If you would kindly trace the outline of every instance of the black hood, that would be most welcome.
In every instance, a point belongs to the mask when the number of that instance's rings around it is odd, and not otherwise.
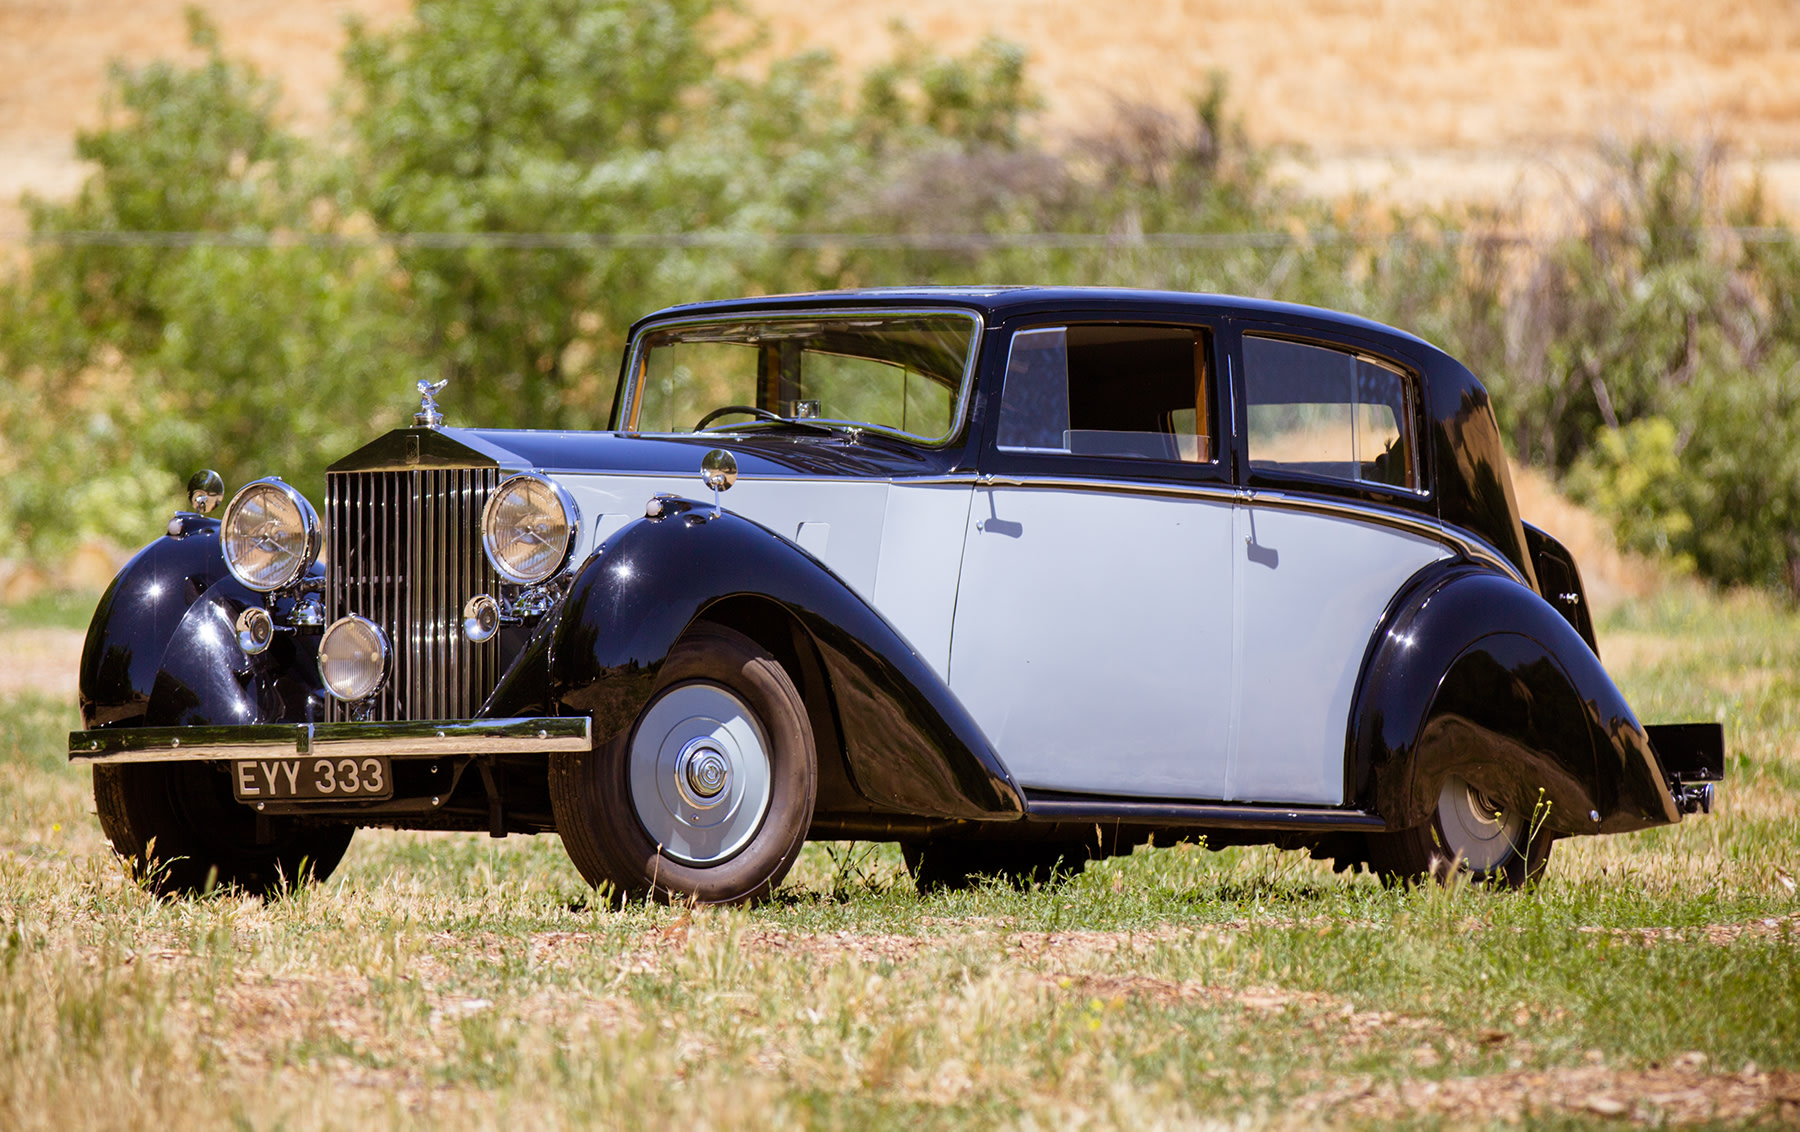
[[[959,470],[962,447],[928,448],[872,433],[820,435],[796,430],[725,432],[678,436],[647,436],[609,432],[411,428],[392,431],[334,463],[327,471],[341,472],[443,467],[495,467],[556,473],[615,473],[649,475],[697,475],[703,454],[719,447],[733,452],[741,475],[760,478],[825,476],[879,479],[942,474]]]

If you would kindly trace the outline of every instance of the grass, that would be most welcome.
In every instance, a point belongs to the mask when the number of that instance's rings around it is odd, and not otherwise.
[[[76,590],[44,590],[28,600],[0,607],[0,630],[35,629],[40,628],[84,630],[88,627],[101,593]]]
[[[34,697],[9,702],[0,726],[0,1127],[668,1126],[1155,1127],[1226,1121],[1263,1125],[1713,1123],[1793,1119],[1800,1104],[1800,898],[1800,766],[1796,754],[1800,618],[1764,597],[1676,587],[1610,615],[1601,646],[1645,719],[1725,718],[1732,761],[1716,814],[1666,831],[1559,843],[1546,882],[1531,893],[1382,889],[1367,876],[1345,878],[1297,853],[1183,846],[1101,863],[1062,887],[915,896],[891,847],[812,845],[774,903],[754,910],[598,909],[553,839],[363,832],[331,881],[266,904],[228,894],[168,903],[142,895],[115,864],[89,812],[87,775],[60,757],[71,708]]]

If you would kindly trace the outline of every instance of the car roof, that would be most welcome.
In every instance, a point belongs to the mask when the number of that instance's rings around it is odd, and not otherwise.
[[[1436,351],[1437,347],[1406,331],[1351,314],[1299,304],[1231,295],[1107,287],[971,286],[914,286],[809,292],[701,302],[671,306],[642,317],[631,329],[668,318],[699,317],[736,312],[768,312],[825,305],[877,305],[916,304],[974,309],[990,320],[1024,312],[1114,306],[1139,310],[1161,307],[1193,314],[1252,317],[1297,318],[1353,330],[1398,337]]]

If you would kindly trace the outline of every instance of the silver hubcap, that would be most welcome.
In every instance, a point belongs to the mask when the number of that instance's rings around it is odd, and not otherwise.
[[[768,810],[771,792],[771,772],[766,737],[748,706],[722,686],[699,682],[681,685],[662,693],[642,716],[630,747],[629,777],[633,804],[641,824],[665,857],[687,864],[704,866],[720,863],[740,851],[755,834]]]
[[[1473,872],[1484,873],[1495,869],[1523,850],[1524,821],[1523,816],[1505,811],[1460,777],[1452,776],[1443,784],[1438,805],[1439,823],[1447,843],[1445,847],[1454,857]]]

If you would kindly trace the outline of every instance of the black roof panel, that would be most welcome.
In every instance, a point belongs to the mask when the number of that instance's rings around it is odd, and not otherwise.
[[[767,312],[824,305],[878,305],[913,304],[973,309],[992,319],[1020,312],[1115,306],[1138,309],[1161,307],[1222,316],[1265,317],[1294,317],[1405,338],[1420,345],[1431,346],[1408,332],[1353,315],[1305,305],[1228,295],[1104,287],[964,286],[919,286],[812,292],[703,302],[672,306],[643,317],[632,329],[652,320],[742,312]]]

